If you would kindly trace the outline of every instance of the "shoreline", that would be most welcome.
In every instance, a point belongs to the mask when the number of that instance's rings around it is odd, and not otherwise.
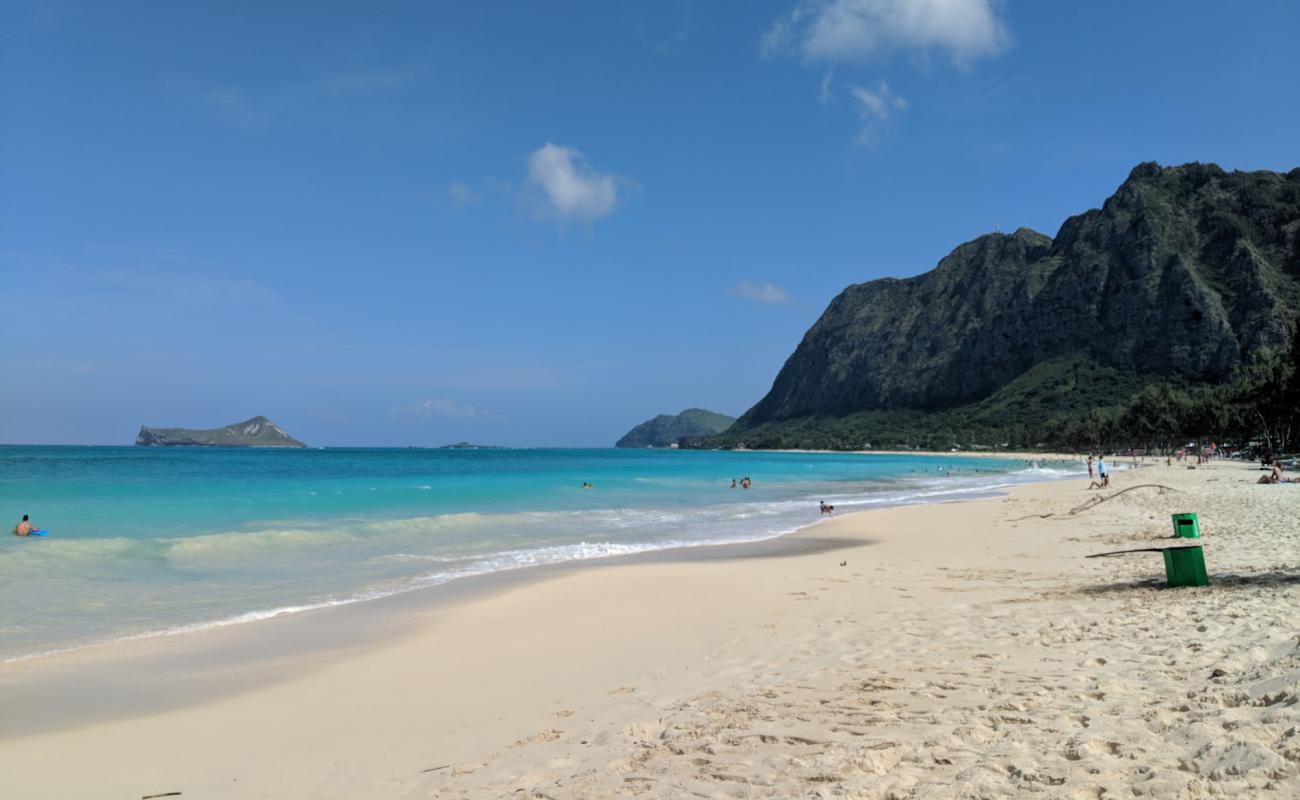
[[[22,702],[9,702],[7,715],[0,716],[0,744],[13,736],[12,730],[53,732],[149,713],[159,713],[211,701],[255,687],[285,680],[294,670],[309,670],[312,657],[348,652],[384,639],[408,634],[421,615],[453,609],[460,604],[588,569],[614,569],[642,564],[700,562],[780,558],[872,545],[872,540],[855,541],[814,535],[818,526],[892,509],[966,503],[1003,496],[1016,488],[1072,479],[1061,476],[1032,482],[970,487],[928,499],[907,499],[817,518],[798,528],[757,539],[684,545],[483,572],[376,597],[352,599],[283,612],[250,612],[252,619],[189,624],[178,628],[125,636],[47,652],[0,660],[0,689],[33,662],[68,675],[54,684],[24,686]],[[139,684],[160,681],[192,684],[184,693],[173,692],[125,704],[113,703],[114,698],[140,696]],[[79,697],[79,711],[52,719],[46,710],[53,698]],[[107,679],[98,681],[81,673],[108,666]],[[205,682],[215,666],[225,673],[222,680]],[[140,682],[130,677],[148,669],[159,670]],[[190,674],[203,661],[198,681]],[[341,627],[348,632],[340,637],[333,632]]]
[[[791,529],[765,533],[758,537],[721,541],[712,540],[662,546],[645,543],[610,547],[645,547],[629,552],[577,557],[451,576],[446,579],[382,592],[360,591],[341,597],[334,597],[274,608],[257,608],[227,616],[191,621],[38,651],[0,657],[0,678],[6,666],[69,656],[83,651],[162,639],[200,635],[223,629],[234,629],[280,619],[332,611],[360,604],[379,602],[401,595],[433,591],[452,584],[489,578],[496,575],[536,569],[576,567],[586,564],[618,563],[620,559],[645,557],[664,552],[705,550],[762,543],[797,535],[827,518],[819,517]],[[989,474],[989,486],[958,487],[947,491],[938,485],[912,488],[911,493],[879,503],[869,497],[857,502],[851,501],[839,516],[875,509],[946,502],[958,502],[1001,493],[1022,482],[1003,483],[998,478],[1016,476],[1014,472]],[[876,453],[864,450],[861,455],[962,455],[942,453]],[[820,454],[836,451],[772,451]],[[1041,477],[1042,481],[1069,479],[1063,476]]]
[[[1082,462],[1087,458],[1087,454],[1069,454],[1052,451],[1044,452],[1020,451],[968,451],[964,450],[954,451],[930,450],[823,450],[791,449],[774,449],[766,452],[879,455],[900,456],[954,457],[1035,461],[1051,461]],[[765,452],[761,450],[746,450],[741,452]]]
[[[410,615],[375,613],[373,639],[270,664],[275,680],[255,680],[220,696],[196,697],[191,686],[176,687],[182,705],[50,732],[21,732],[0,741],[0,794],[72,797],[176,791],[219,797],[477,797],[539,792],[553,797],[838,794],[933,796],[940,786],[993,795],[1045,785],[1080,793],[1141,780],[1151,796],[1177,796],[1209,789],[1285,796],[1298,785],[1284,732],[1300,720],[1287,677],[1289,621],[1300,583],[1287,581],[1281,541],[1295,542],[1293,486],[1254,486],[1254,471],[1231,463],[1190,470],[1162,468],[1116,473],[1114,490],[1164,483],[1177,489],[1131,491],[1076,517],[1068,513],[1096,495],[1069,481],[1024,484],[999,497],[848,513],[775,540],[793,551],[710,558],[630,557],[627,563],[547,569]],[[1169,512],[1201,510],[1211,588],[1158,590],[1159,558],[1081,559],[1089,553],[1169,540]],[[197,656],[195,680],[219,681],[228,671]],[[1205,737],[1180,721],[1181,713],[1204,721]],[[163,679],[136,688],[165,695],[171,684]],[[1278,703],[1227,702],[1237,697],[1283,697]],[[272,640],[287,626],[262,624]],[[98,656],[79,666],[104,669]]]
[[[775,559],[869,546],[870,540],[857,541],[811,535],[824,518],[794,531],[759,540],[675,547],[488,572],[371,599],[262,618],[245,623],[110,640],[30,658],[0,662],[0,689],[21,689],[21,699],[6,701],[6,715],[0,715],[0,745],[22,733],[53,733],[148,714],[164,713],[206,703],[286,680],[316,668],[316,660],[337,658],[411,634],[425,617],[454,611],[458,606],[551,581],[589,569],[612,570],[639,565]],[[57,681],[24,685],[18,675],[28,663],[45,659],[50,663],[38,665],[59,674]],[[185,689],[141,697],[148,684],[185,685]],[[50,704],[65,705],[62,717],[50,717]],[[69,697],[75,698],[76,711],[67,707]]]

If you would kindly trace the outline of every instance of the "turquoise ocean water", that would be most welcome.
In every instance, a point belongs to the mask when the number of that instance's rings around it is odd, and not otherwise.
[[[0,505],[10,526],[26,513],[51,535],[40,539],[0,538],[0,662],[121,638],[160,635],[379,597],[493,571],[675,547],[758,540],[791,532],[818,520],[817,500],[825,500],[842,512],[882,505],[931,502],[990,492],[1009,485],[1079,472],[1079,466],[939,456],[559,449],[493,450],[354,449],[274,450],[0,446]],[[751,476],[753,489],[730,489],[730,480]]]

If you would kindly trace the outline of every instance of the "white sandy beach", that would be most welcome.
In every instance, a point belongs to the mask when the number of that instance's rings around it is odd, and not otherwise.
[[[149,673],[151,661],[175,663],[226,632],[116,645],[0,667],[0,701],[36,686],[33,669],[56,681],[136,664],[139,678],[114,714],[28,735],[11,715],[0,740],[0,798],[140,797],[173,792],[184,798],[673,797],[1105,797],[1300,796],[1300,485],[1258,486],[1251,466],[1226,462],[1191,470],[1163,465],[1115,474],[1111,491],[1155,483],[1070,515],[1095,495],[1079,480],[1021,487],[1004,497],[953,504],[876,510],[826,521],[798,535],[817,545],[834,539],[843,549],[811,547],[784,557],[759,547],[738,558],[654,557],[548,572],[405,610],[402,623],[355,646],[284,654],[252,680],[225,681],[234,667],[195,668],[178,690],[174,672]],[[1155,552],[1085,561],[1086,553],[1169,544],[1171,512],[1199,512],[1212,586],[1164,590],[1162,561]],[[331,611],[292,623],[329,627]]]

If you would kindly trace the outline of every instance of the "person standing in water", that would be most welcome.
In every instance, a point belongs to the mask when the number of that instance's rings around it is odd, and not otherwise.
[[[21,521],[13,527],[13,535],[20,536],[29,536],[35,528],[31,524],[29,521],[29,516],[24,514]]]

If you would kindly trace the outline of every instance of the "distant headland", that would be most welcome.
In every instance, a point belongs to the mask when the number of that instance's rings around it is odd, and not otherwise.
[[[154,428],[142,426],[135,442],[136,446],[193,447],[306,448],[304,443],[293,438],[277,425],[264,416],[257,416],[248,420],[215,429]]]
[[[736,418],[699,408],[690,408],[676,415],[660,415],[638,425],[617,441],[615,448],[673,447],[684,437],[695,437],[710,436],[722,433],[734,422]]]

